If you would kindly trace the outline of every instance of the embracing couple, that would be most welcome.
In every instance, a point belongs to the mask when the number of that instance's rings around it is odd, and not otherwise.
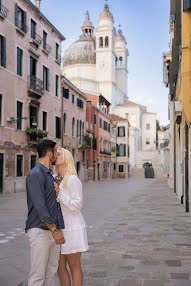
[[[71,153],[67,150],[63,148],[57,148],[56,143],[50,140],[43,140],[38,143],[37,150],[39,157],[38,161],[27,177],[26,182],[27,194],[28,216],[26,223],[26,231],[29,241],[31,250],[30,255],[30,270],[28,286],[51,286],[55,285],[55,276],[58,270],[58,274],[61,286],[71,286],[70,277],[67,268],[68,263],[72,276],[73,286],[81,286],[83,278],[80,259],[82,253],[88,249],[87,235],[85,222],[80,211],[82,207],[82,184],[77,175],[73,158]],[[56,168],[56,175],[52,176],[52,170],[50,169],[53,164]]]

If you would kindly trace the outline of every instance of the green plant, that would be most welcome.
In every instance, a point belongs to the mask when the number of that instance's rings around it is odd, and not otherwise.
[[[26,134],[31,135],[36,135],[38,137],[46,137],[48,133],[47,131],[42,130],[28,127],[27,128],[25,131]]]

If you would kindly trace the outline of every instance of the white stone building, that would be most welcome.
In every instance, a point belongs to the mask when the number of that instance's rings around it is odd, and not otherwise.
[[[146,112],[146,107],[129,101],[127,95],[127,65],[128,51],[126,45],[126,40],[120,28],[116,33],[113,16],[109,9],[107,3],[104,7],[104,11],[100,14],[98,27],[95,30],[95,36],[94,33],[94,28],[90,20],[88,12],[87,12],[85,21],[82,27],[82,34],[79,39],[70,46],[64,54],[62,74],[66,77],[83,92],[99,96],[101,93],[111,104],[110,112],[127,119],[130,125],[129,128],[129,154],[130,152],[129,161],[130,169],[136,167],[136,157],[137,151],[142,151],[142,140],[146,141],[145,137],[146,131],[140,129],[145,125],[141,122],[144,121],[151,116]],[[153,116],[149,134],[151,144],[147,144],[146,149],[151,152],[155,152],[156,147],[156,123]],[[155,153],[150,156],[152,162],[155,161]],[[141,158],[144,158],[144,154],[141,154]]]

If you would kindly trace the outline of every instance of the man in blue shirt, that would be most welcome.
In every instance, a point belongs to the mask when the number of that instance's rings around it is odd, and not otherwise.
[[[60,206],[56,199],[55,184],[50,166],[55,164],[56,158],[56,143],[50,140],[42,140],[37,144],[37,149],[39,157],[39,160],[34,168],[30,172],[26,180],[27,195],[28,215],[26,223],[26,231],[28,236],[31,249],[30,258],[30,262],[31,266],[29,275],[28,286],[53,286],[56,272],[57,272],[60,253],[60,244],[64,243],[64,237],[61,229],[64,229],[64,223]]]

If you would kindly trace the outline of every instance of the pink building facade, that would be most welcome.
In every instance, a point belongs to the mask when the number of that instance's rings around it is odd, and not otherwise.
[[[0,48],[1,54],[0,59],[0,191],[16,192],[25,189],[25,179],[28,173],[35,163],[37,156],[36,149],[37,141],[47,135],[51,139],[56,141],[59,147],[63,143],[60,136],[61,130],[61,101],[60,78],[61,62],[60,51],[61,43],[65,37],[57,30],[31,1],[27,0],[2,0],[3,10],[3,18],[0,12]]]
[[[86,136],[90,138],[91,144],[91,148],[87,150],[87,162],[88,176],[89,180],[94,180],[111,179],[111,145],[110,138],[111,140],[110,130],[110,125],[109,108],[110,104],[102,95],[98,96],[90,95],[92,94],[87,94],[88,98],[86,113],[86,129],[87,131]]]
[[[85,138],[86,130],[86,104],[87,96],[78,89],[68,80],[63,76],[61,78],[61,89],[63,96],[63,118],[62,122],[63,126],[61,128],[63,131],[62,138],[63,138],[62,142],[62,146],[69,150],[73,155],[76,166],[76,168],[78,175],[82,181],[88,180],[86,162],[86,150],[88,147],[88,143]]]

